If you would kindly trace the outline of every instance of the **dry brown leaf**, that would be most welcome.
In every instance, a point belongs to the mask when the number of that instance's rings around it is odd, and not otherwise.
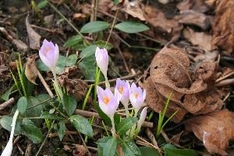
[[[41,37],[38,33],[37,34],[31,26],[28,20],[29,16],[27,16],[25,22],[28,35],[29,39],[29,46],[31,49],[38,50],[40,47],[40,41]]]
[[[234,17],[234,1],[232,0],[219,0],[218,2],[217,0],[216,13],[215,18],[213,26],[213,30],[212,43],[214,47],[216,46],[226,51],[224,52],[229,55],[234,55]]]
[[[98,3],[98,9],[102,11],[102,12],[106,12],[106,13],[110,12],[110,11],[114,5],[114,2],[111,0],[99,0]]]
[[[175,47],[165,47],[160,51],[156,54],[151,63],[150,70],[150,75],[143,84],[147,92],[146,102],[154,111],[159,112],[164,108],[165,102],[171,92],[170,103],[167,113],[167,117],[171,116],[175,111],[179,111],[178,112],[173,119],[174,122],[180,122],[187,113],[198,114],[204,114],[215,110],[219,110],[223,105],[221,94],[219,92],[214,86],[217,74],[217,62],[207,62],[209,61],[200,62],[191,67],[189,58],[187,53],[183,49],[173,46]]]
[[[195,134],[197,138],[201,140],[208,151],[209,153],[214,154],[214,153],[222,155],[227,155],[226,150],[229,144],[230,140],[234,139],[234,126],[233,122],[234,118],[234,113],[231,112],[226,109],[214,112],[204,115],[195,117],[189,120],[185,123],[185,127],[187,131],[191,131]]]
[[[186,11],[181,11],[179,15],[175,17],[177,18],[175,19],[177,19],[179,23],[184,24],[194,25],[199,27],[203,29],[204,30],[205,30],[209,27],[210,27],[211,24],[210,17],[202,13],[197,12],[193,10],[184,10]]]
[[[141,20],[142,21],[146,21],[145,14],[143,10],[141,9],[145,6],[142,4],[140,3],[142,2],[134,1],[130,2],[129,0],[124,0],[124,2],[122,10],[128,14],[132,16]]]
[[[168,19],[166,18],[164,13],[156,8],[150,5],[146,5],[144,8],[146,20],[148,22],[155,27],[159,29],[168,33],[173,33],[175,31],[181,30],[182,28],[182,27],[176,20],[172,19]]]
[[[77,13],[73,14],[73,20],[79,21],[84,20],[87,16],[85,14],[81,13]]]
[[[75,144],[75,150],[73,152],[73,156],[86,156],[88,151],[86,147],[83,145]]]
[[[25,70],[25,75],[30,82],[36,85],[37,85],[35,81],[38,75],[38,72],[35,61],[35,56],[31,56],[27,58],[27,60]]]
[[[199,13],[203,13],[208,11],[210,8],[204,0],[184,0],[177,4],[177,8],[181,11],[191,10],[195,11]]]
[[[211,35],[209,35],[203,32],[196,32],[189,28],[187,28],[183,30],[183,34],[186,39],[191,42],[194,46],[198,46],[202,49],[206,51],[211,51],[212,49],[212,39]]]
[[[66,75],[62,75],[58,77],[58,80],[61,86],[65,88],[68,93],[75,97],[77,101],[79,101],[85,98],[88,88],[88,84],[84,81],[80,79],[73,78],[73,79],[68,78]]]
[[[146,102],[149,107],[156,112],[162,112],[165,106],[166,100],[157,90],[154,86],[154,84],[151,80],[150,78],[144,82],[143,86],[147,91],[146,98]],[[167,118],[177,111],[177,113],[172,119],[173,122],[177,122],[176,123],[181,121],[187,113],[188,112],[184,109],[180,107],[172,101],[171,101],[166,113]]]

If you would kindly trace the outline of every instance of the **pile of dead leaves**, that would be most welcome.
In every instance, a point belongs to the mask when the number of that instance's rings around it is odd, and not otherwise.
[[[224,55],[233,55],[234,45],[234,24],[233,20],[234,12],[234,1],[230,0],[220,1],[222,0],[204,2],[199,0],[187,0],[177,4],[177,8],[181,11],[173,18],[164,20],[165,16],[160,10],[147,8],[148,13],[155,18],[150,18],[148,22],[154,26],[159,28],[172,35],[172,39],[169,43],[174,43],[174,45],[167,45],[155,55],[151,63],[148,73],[143,84],[147,91],[147,104],[156,112],[161,112],[165,106],[166,100],[171,93],[170,104],[166,115],[169,117],[175,112],[177,112],[172,121],[178,124],[188,116],[192,118],[185,122],[185,127],[187,131],[191,131],[199,138],[210,153],[216,153],[222,155],[228,155],[225,151],[229,145],[229,141],[234,138],[234,127],[232,123],[234,118],[234,114],[226,109],[222,109],[225,103],[225,99],[230,93],[227,86],[217,85],[218,80],[233,70],[225,71],[219,66],[219,54]],[[212,9],[214,9],[214,15],[206,14]],[[179,39],[180,36],[184,38]]]

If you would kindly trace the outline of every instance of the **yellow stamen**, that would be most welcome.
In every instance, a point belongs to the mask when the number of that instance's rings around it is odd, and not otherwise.
[[[133,94],[136,99],[138,96],[138,95],[139,94],[135,93]]]
[[[110,101],[109,97],[105,96],[104,95],[103,100],[106,105],[108,105],[109,101]]]
[[[47,46],[44,51],[45,55],[47,55],[47,53],[51,50],[49,46]]]
[[[123,93],[123,87],[121,85],[118,89],[121,94]]]

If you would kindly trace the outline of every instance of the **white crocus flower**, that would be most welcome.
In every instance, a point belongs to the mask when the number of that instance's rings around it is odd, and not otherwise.
[[[12,151],[13,147],[13,139],[16,123],[16,121],[19,113],[18,109],[17,109],[14,115],[12,121],[12,125],[10,126],[12,126],[9,140],[6,146],[1,155],[2,156],[11,156]]]

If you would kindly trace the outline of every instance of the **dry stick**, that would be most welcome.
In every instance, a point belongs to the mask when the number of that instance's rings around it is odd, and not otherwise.
[[[150,146],[159,151],[160,151],[162,150],[158,147],[154,145],[146,140],[139,136],[136,136],[138,137],[136,138],[140,140],[137,140],[137,144],[138,143],[142,144],[141,143],[144,145]],[[161,156],[161,152],[159,152],[160,156]]]
[[[83,144],[87,150],[88,156],[92,156],[92,155],[87,146],[87,145],[84,140],[81,134],[78,132],[78,133]]]
[[[13,97],[3,103],[1,104],[0,105],[0,110],[2,110],[6,107],[14,103],[15,99]]]
[[[46,142],[48,137],[49,137],[49,135],[54,125],[54,121],[55,121],[54,119],[51,125],[50,129],[49,129],[47,134],[40,147],[36,154],[36,156],[40,155],[39,154],[42,149],[42,148]]]
[[[43,85],[50,96],[52,98],[54,98],[54,95],[50,89],[48,85],[38,70],[38,76]]]
[[[234,71],[229,73],[228,74],[223,76],[216,80],[216,84],[217,83],[221,81],[234,74]]]
[[[175,146],[179,148],[180,148],[182,147],[178,144],[170,140],[164,130],[163,129],[161,133],[166,142],[171,143]]]
[[[40,80],[47,91],[51,98],[55,97],[54,96],[54,95],[50,89],[48,85],[38,70],[38,73],[37,73]],[[52,126],[54,123],[53,121],[52,124],[48,132],[40,147],[36,154],[36,156],[39,155],[40,152],[42,148],[46,142],[47,139],[50,133],[50,131],[51,131],[53,126]]]
[[[130,71],[124,56],[120,48],[119,47],[118,45],[117,48],[119,52],[119,53],[121,56],[125,67],[128,73],[130,73]]]
[[[160,148],[159,147],[154,134],[151,132],[149,128],[147,128],[146,131],[146,133],[148,137],[151,141],[153,144],[154,145],[158,148],[157,149],[159,152],[160,154],[162,152]]]
[[[229,78],[231,79],[226,79],[219,82],[215,84],[215,86],[220,87],[228,85],[234,84],[234,78]]]

